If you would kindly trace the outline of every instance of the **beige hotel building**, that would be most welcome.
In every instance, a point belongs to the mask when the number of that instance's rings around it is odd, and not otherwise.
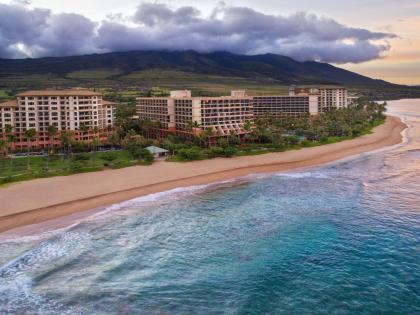
[[[318,112],[322,113],[327,110],[344,108],[348,107],[349,103],[349,98],[347,89],[343,87],[332,86],[310,87],[293,87],[293,86],[289,88],[289,96],[293,96],[297,97],[301,96],[310,97],[316,97],[318,105]]]
[[[252,97],[246,95],[244,91],[232,91],[230,96],[216,97],[192,97],[189,90],[171,91],[170,97],[137,98],[137,114],[140,119],[147,119],[155,121],[159,121],[163,129],[170,131],[187,134],[191,133],[198,134],[206,130],[211,130],[215,136],[229,135],[232,131],[239,135],[246,133],[244,126],[247,122],[251,122],[254,116],[253,112]]]
[[[347,107],[347,90],[341,87],[299,88],[292,87],[289,91],[289,95],[255,96],[249,96],[243,91],[232,91],[230,96],[214,97],[192,97],[190,90],[172,91],[169,97],[145,97],[137,98],[137,114],[140,120],[146,119],[159,122],[162,130],[178,133],[198,134],[210,128],[216,136],[228,135],[233,131],[237,134],[245,134],[244,125],[248,122],[252,122],[255,118],[268,113],[277,118],[298,116],[305,113],[315,115],[328,109]]]
[[[110,102],[103,100],[102,94],[91,90],[79,88],[64,90],[46,90],[30,91],[18,94],[16,100],[0,103],[0,138],[6,138],[6,126],[9,125],[13,127],[13,133],[16,139],[14,146],[15,149],[22,149],[26,147],[28,143],[24,136],[25,130],[33,129],[37,132],[36,139],[31,145],[42,148],[47,146],[60,144],[59,137],[60,132],[71,132],[75,140],[85,141],[90,142],[94,137],[105,138],[114,124],[115,114],[115,103]],[[58,133],[54,140],[49,138],[47,130],[50,125],[56,126]]]

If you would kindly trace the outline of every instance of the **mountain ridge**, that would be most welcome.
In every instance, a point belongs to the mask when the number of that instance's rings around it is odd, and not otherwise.
[[[35,59],[0,59],[0,82],[9,76],[20,76],[53,74],[59,77],[67,78],[70,74],[80,71],[110,71],[110,76],[105,78],[118,81],[120,77],[126,76],[136,72],[157,69],[186,72],[195,74],[245,78],[255,80],[264,79],[280,85],[299,84],[331,84],[336,85],[382,87],[399,86],[382,80],[373,79],[329,64],[312,61],[299,62],[289,57],[274,54],[252,55],[240,55],[222,51],[207,53],[200,53],[192,50],[182,51],[157,51],[147,50],[141,51],[113,52],[109,53],[62,57],[47,57]]]

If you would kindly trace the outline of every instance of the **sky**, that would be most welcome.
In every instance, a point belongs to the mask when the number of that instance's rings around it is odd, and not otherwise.
[[[16,58],[71,55],[117,51],[152,49],[184,50],[189,49],[205,52],[224,50],[242,54],[276,53],[289,56],[298,60],[313,60],[330,63],[368,76],[402,84],[420,85],[420,0],[349,0],[345,1],[321,0],[226,0],[222,1],[184,0],[171,1],[111,0],[0,0],[0,58]]]

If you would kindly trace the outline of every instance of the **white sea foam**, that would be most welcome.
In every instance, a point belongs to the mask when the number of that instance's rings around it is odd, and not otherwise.
[[[306,172],[280,173],[276,174],[276,176],[282,177],[297,178],[295,179],[306,178],[312,178],[325,179],[330,177],[324,172],[319,171],[315,171],[309,172],[310,171]]]
[[[124,209],[147,205],[147,204],[151,203],[160,202],[164,200],[172,199],[173,200],[181,198],[185,196],[193,194],[197,192],[204,191],[222,184],[233,182],[233,180],[224,181],[210,184],[192,186],[184,187],[180,187],[165,191],[161,192],[154,193],[132,199],[106,207],[99,211],[93,214],[84,220],[93,220],[99,217],[103,217],[104,215],[116,212]]]
[[[89,233],[66,232],[55,238],[42,242],[31,250],[18,257],[0,268],[0,278],[5,278],[14,276],[23,273],[29,269],[33,270],[55,260],[75,254],[76,250],[79,250],[90,238]]]
[[[49,300],[34,292],[32,286],[32,279],[29,274],[36,273],[40,268],[51,267],[59,260],[69,257],[73,257],[83,249],[85,244],[90,238],[89,234],[83,233],[66,232],[55,238],[41,243],[37,246],[0,268],[0,314],[6,314],[25,313],[29,310],[35,314],[80,314],[87,313],[80,309],[73,308],[68,309],[58,303]]]

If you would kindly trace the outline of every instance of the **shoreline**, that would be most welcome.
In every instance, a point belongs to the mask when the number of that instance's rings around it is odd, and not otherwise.
[[[37,179],[25,182],[15,183],[0,189],[0,233],[21,227],[39,223],[68,216],[81,217],[84,213],[91,213],[99,209],[131,199],[176,188],[207,184],[229,180],[255,173],[266,173],[283,172],[326,164],[337,160],[401,143],[403,137],[400,133],[408,127],[400,119],[394,116],[388,116],[385,123],[375,128],[372,133],[353,139],[331,144],[276,153],[269,153],[261,155],[237,157],[227,159],[223,158],[183,163],[163,162],[157,162],[149,166],[135,166],[122,169],[72,175],[68,176]]]

